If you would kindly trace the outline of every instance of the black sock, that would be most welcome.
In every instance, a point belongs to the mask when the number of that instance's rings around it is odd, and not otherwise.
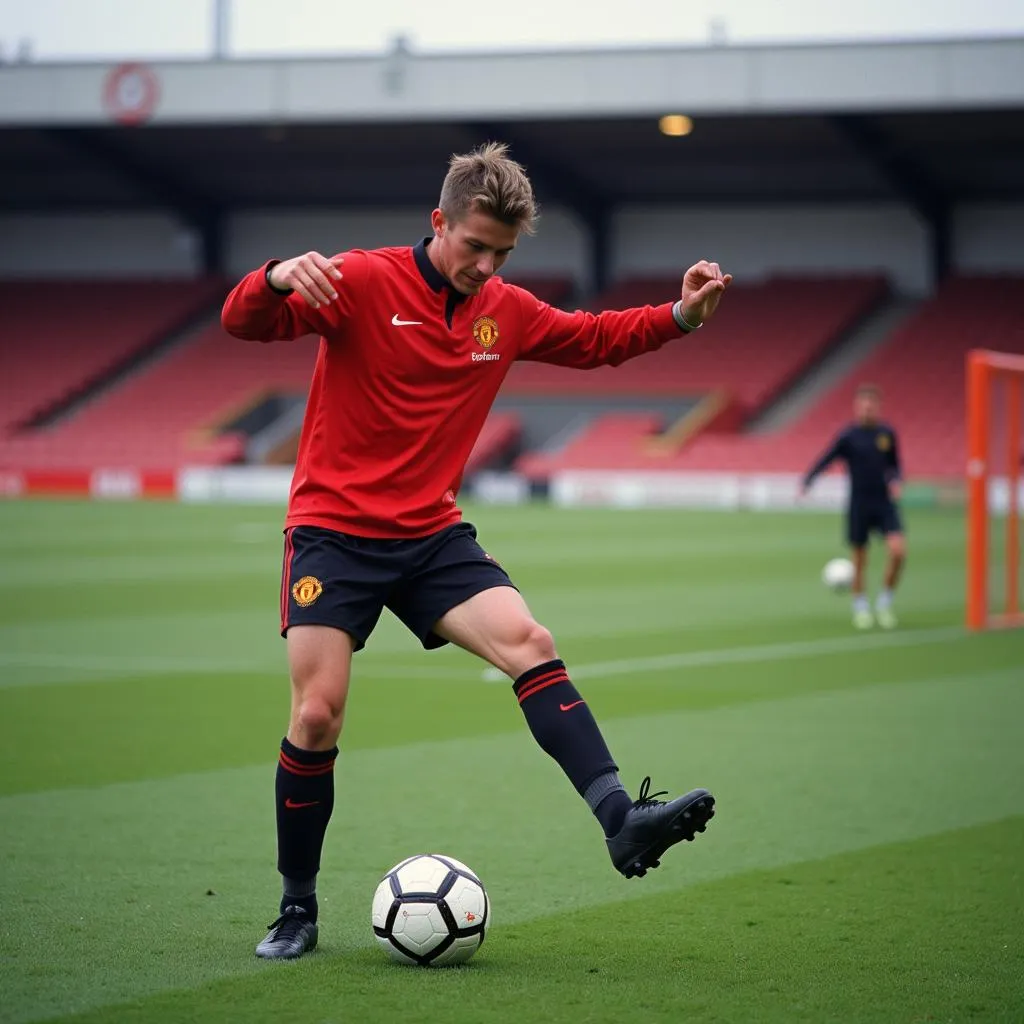
[[[278,869],[284,880],[284,893],[281,903],[281,913],[289,905],[301,906],[315,921],[318,913],[315,886],[326,829],[333,809],[334,795],[333,768],[338,751],[337,746],[327,751],[310,751],[295,747],[285,737],[282,741],[276,778],[276,806],[278,845]]]
[[[617,768],[593,716],[568,676],[563,661],[556,659],[529,670],[516,680],[514,689],[529,727],[538,744],[558,763],[580,795],[587,799],[607,835],[617,832],[631,803],[628,795],[617,779]],[[611,776],[602,782],[599,802],[587,797],[593,783],[604,776]]]
[[[316,875],[312,879],[300,881],[283,876],[283,892],[280,904],[280,913],[284,914],[286,908],[292,906],[300,906],[315,923],[318,917],[318,904],[316,894]]]

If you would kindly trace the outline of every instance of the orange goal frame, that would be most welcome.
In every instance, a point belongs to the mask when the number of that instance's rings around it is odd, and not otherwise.
[[[1020,597],[1020,546],[1021,414],[1022,391],[1024,387],[1024,356],[976,349],[968,352],[966,365],[967,491],[967,566],[966,627],[971,630],[1024,626]],[[1006,591],[1004,612],[993,614],[989,608],[989,543],[990,529],[989,482],[994,471],[1004,470],[1008,483],[1008,503],[1006,521]],[[993,385],[998,380],[1004,382],[1006,389],[1007,444],[1005,453],[990,453],[990,415]]]

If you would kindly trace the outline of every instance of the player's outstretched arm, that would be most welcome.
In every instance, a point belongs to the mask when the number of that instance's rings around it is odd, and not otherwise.
[[[648,306],[619,311],[606,311],[596,314],[579,311],[570,314],[550,307],[523,290],[519,290],[524,312],[524,343],[519,358],[584,369],[605,365],[618,365],[631,358],[656,349],[673,339],[696,330],[713,315],[724,292],[732,281],[732,275],[723,273],[718,263],[702,260],[687,270],[683,277],[680,298],[657,306]]]
[[[844,440],[844,435],[840,435],[806,473],[801,484],[801,494],[806,494],[815,480],[832,462],[843,454]]]
[[[312,251],[283,261],[271,261],[245,277],[228,296],[222,311],[222,325],[229,334],[247,340],[263,341],[288,340],[312,333],[328,336],[350,312],[359,264],[349,260],[348,279],[342,288],[344,254],[331,257]]]

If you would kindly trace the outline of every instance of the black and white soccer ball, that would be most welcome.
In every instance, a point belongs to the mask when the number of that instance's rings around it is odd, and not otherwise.
[[[481,945],[490,923],[489,899],[481,879],[465,864],[449,856],[437,854],[420,854],[405,859],[388,871],[377,887],[372,901],[372,927],[378,942],[391,958],[400,963],[423,966],[446,966],[466,962]]]

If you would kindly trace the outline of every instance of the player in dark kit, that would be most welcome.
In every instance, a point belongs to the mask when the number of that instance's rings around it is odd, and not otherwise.
[[[685,272],[679,300],[658,306],[595,314],[557,310],[495,276],[523,232],[531,232],[536,212],[530,181],[503,145],[493,144],[452,159],[431,222],[433,233],[414,246],[348,252],[328,258],[315,252],[265,265],[246,276],[226,299],[223,326],[235,337],[266,342],[317,333],[321,339],[302,431],[286,520],[281,605],[282,633],[287,639],[293,703],[287,735],[281,744],[276,782],[278,868],[284,883],[279,916],[255,952],[263,958],[291,958],[315,947],[317,939],[316,879],[334,799],[333,772],[352,664],[386,606],[430,649],[451,642],[485,659],[514,681],[514,692],[535,740],[560,766],[601,824],[614,867],[627,877],[646,874],[671,846],[702,831],[713,814],[714,798],[703,788],[663,803],[645,778],[636,802],[628,796],[593,716],[570,679],[549,631],[537,623],[504,569],[484,552],[456,504],[462,471],[499,388],[514,359],[527,359],[580,368],[618,364],[689,333],[712,314],[732,277],[705,260]]]
[[[898,624],[892,607],[893,593],[899,581],[906,556],[906,545],[898,504],[900,498],[901,476],[896,431],[881,419],[881,397],[878,388],[865,384],[858,388],[854,401],[855,422],[841,432],[830,447],[806,474],[802,485],[805,493],[819,474],[834,460],[841,459],[847,463],[850,484],[847,518],[847,538],[851,548],[855,574],[853,585],[853,623],[859,629],[871,629],[876,619],[883,628],[892,629]],[[876,531],[884,537],[888,551],[882,589],[876,601],[874,616],[865,591],[865,577],[869,535]]]

